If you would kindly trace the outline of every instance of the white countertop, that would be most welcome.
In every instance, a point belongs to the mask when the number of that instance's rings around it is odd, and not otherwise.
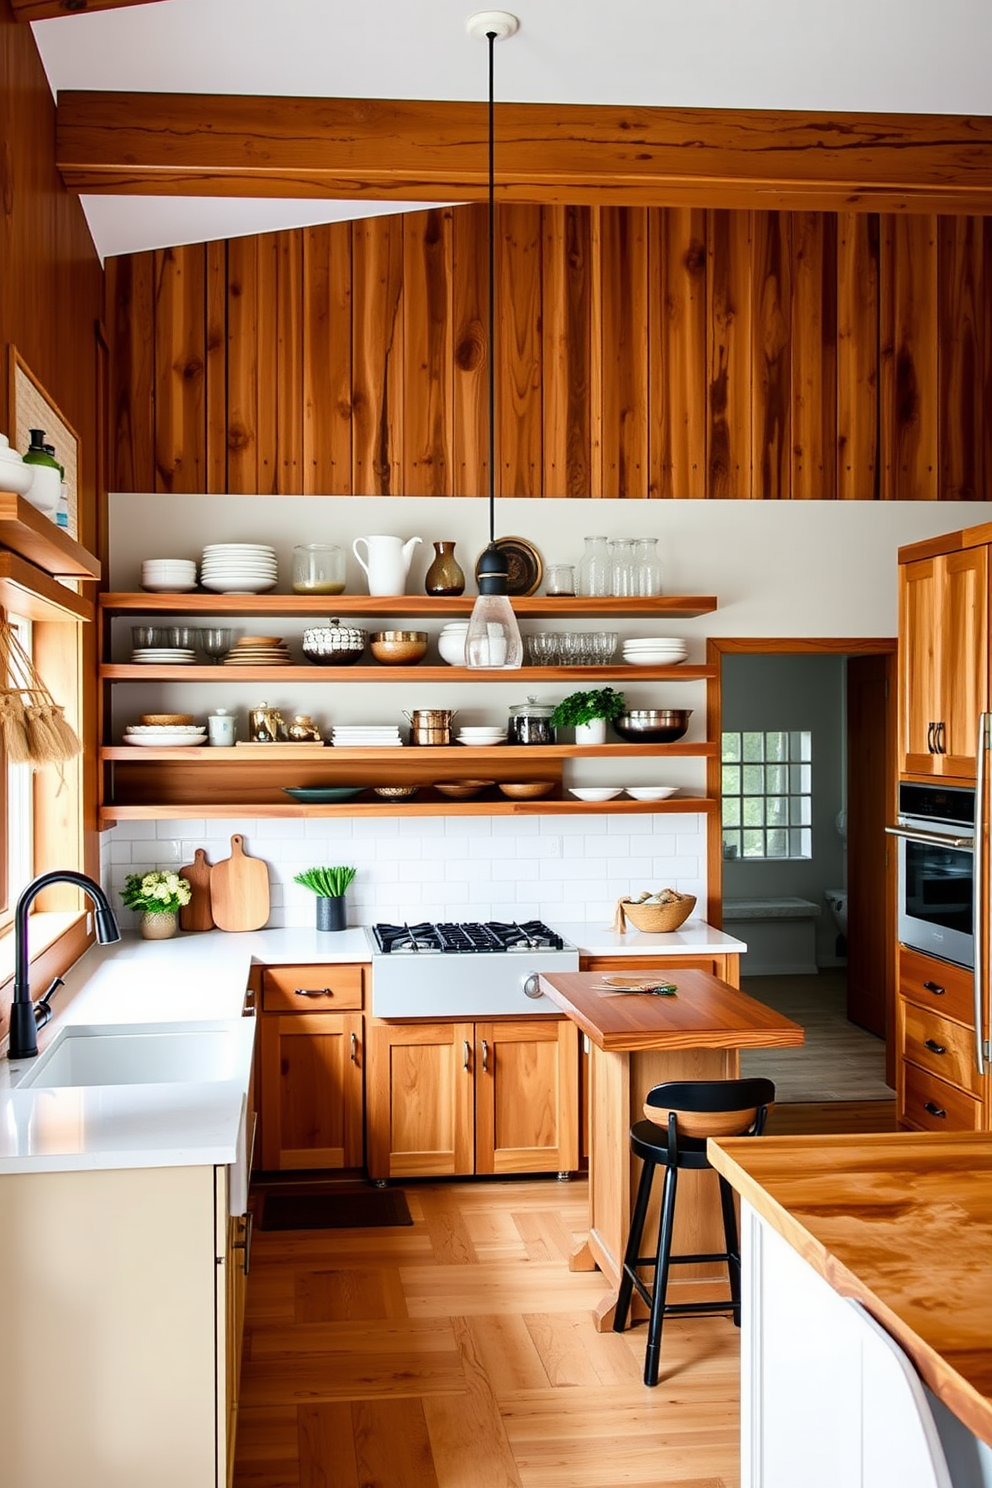
[[[151,1084],[16,1088],[35,1066],[33,1060],[12,1062],[0,1057],[0,1173],[234,1163],[242,1146],[250,1060],[236,1079]],[[328,934],[309,929],[275,929],[236,935],[219,931],[183,935],[166,942],[146,942],[130,934],[114,946],[94,946],[70,969],[54,1003],[56,1016],[38,1035],[42,1053],[67,1026],[116,1027],[140,1025],[162,1029],[217,1029],[236,1022],[241,1029],[244,995],[252,965],[357,963],[370,961],[370,947],[362,928]],[[583,953],[662,957],[689,952],[742,952],[745,943],[692,919],[678,931],[661,936],[632,931],[620,936],[606,927],[581,923],[556,923],[553,927]]]

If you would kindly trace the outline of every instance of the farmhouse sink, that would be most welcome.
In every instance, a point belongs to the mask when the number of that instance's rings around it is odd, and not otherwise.
[[[72,1025],[65,1027],[18,1084],[17,1089],[229,1081],[247,1077],[251,1051],[251,1028],[244,1028],[244,1019],[228,1028],[183,1029],[126,1025]]]

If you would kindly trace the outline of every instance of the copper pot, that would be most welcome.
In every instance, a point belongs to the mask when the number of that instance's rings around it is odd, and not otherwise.
[[[420,709],[404,713],[410,724],[410,745],[437,746],[449,745],[451,741],[451,721],[457,710],[443,709]]]

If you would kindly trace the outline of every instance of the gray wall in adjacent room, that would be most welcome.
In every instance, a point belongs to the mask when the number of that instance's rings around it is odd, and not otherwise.
[[[726,898],[804,897],[822,906],[816,928],[817,965],[836,964],[836,928],[823,896],[824,889],[843,887],[846,882],[845,847],[834,825],[837,814],[845,805],[846,759],[845,656],[727,655],[722,660],[722,705],[724,730],[809,730],[812,735],[812,771],[813,789],[812,836],[813,857],[809,860],[725,861],[723,865],[723,893]]]

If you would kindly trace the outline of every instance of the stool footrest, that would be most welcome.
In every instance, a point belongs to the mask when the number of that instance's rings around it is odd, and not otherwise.
[[[670,1265],[709,1262],[718,1262],[727,1263],[728,1259],[738,1260],[736,1255],[732,1255],[727,1252],[720,1253],[690,1254],[679,1256],[671,1255],[668,1259]],[[634,1265],[657,1267],[657,1259],[654,1255],[649,1257],[638,1257]]]

